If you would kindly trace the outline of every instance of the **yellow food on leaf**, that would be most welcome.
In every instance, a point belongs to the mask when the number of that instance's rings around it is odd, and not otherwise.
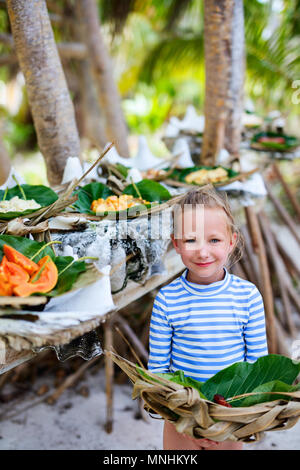
[[[91,209],[93,212],[100,213],[110,211],[118,211],[125,210],[134,206],[141,204],[150,204],[150,202],[139,198],[135,198],[131,195],[124,194],[119,196],[114,195],[110,196],[106,199],[100,198],[93,201],[91,205]]]
[[[219,168],[209,170],[205,169],[202,169],[191,173],[186,176],[185,181],[188,183],[205,184],[210,183],[214,183],[224,181],[228,178],[228,174],[226,170],[221,167],[217,167]]]

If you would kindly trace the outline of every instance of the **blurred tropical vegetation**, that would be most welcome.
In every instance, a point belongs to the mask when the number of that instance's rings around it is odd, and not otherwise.
[[[142,134],[152,136],[160,131],[171,116],[183,117],[188,104],[193,104],[199,114],[203,113],[205,90],[204,37],[204,14],[203,0],[136,0],[112,1],[98,0],[99,21],[106,46],[113,61],[113,74],[121,99],[122,110],[131,136]],[[300,29],[300,0],[244,0],[246,69],[245,80],[245,107],[264,117],[276,108],[286,117],[292,132],[297,133],[299,125],[299,108],[297,90],[300,86]],[[11,157],[37,150],[37,139],[23,77],[13,52],[12,36],[6,1],[0,0],[0,117],[2,138]],[[60,56],[75,110],[76,122],[80,137],[90,137],[89,110],[83,111],[85,101],[78,57],[80,52],[76,23],[75,0],[50,0],[46,2],[56,43],[61,45]],[[74,52],[61,52],[67,43],[74,46]],[[161,151],[159,144],[155,150]],[[101,108],[98,115],[101,120]]]

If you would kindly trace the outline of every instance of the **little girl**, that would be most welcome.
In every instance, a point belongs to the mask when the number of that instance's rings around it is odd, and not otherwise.
[[[241,235],[234,222],[227,199],[215,191],[213,187],[191,190],[186,194],[174,211],[174,232],[172,236],[173,246],[187,268],[182,275],[159,290],[154,302],[150,327],[150,349],[148,369],[154,372],[166,373],[182,370],[185,375],[204,382],[219,371],[238,361],[254,362],[260,357],[268,354],[266,337],[264,309],[262,298],[255,285],[232,274],[226,268],[241,257]],[[164,431],[164,450],[186,450],[197,449],[216,450],[242,449],[242,442],[225,441],[219,443],[206,439],[196,439],[177,432],[173,424],[165,420]]]

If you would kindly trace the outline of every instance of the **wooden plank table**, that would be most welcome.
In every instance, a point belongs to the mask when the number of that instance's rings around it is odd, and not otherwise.
[[[166,274],[152,276],[143,286],[133,281],[129,281],[126,288],[120,292],[112,296],[115,307],[115,309],[102,316],[96,317],[91,320],[86,321],[67,329],[62,329],[50,338],[49,345],[53,345],[53,338],[56,345],[68,343],[73,339],[86,333],[94,329],[102,323],[107,321],[114,313],[128,305],[132,302],[140,298],[152,290],[163,284],[176,275],[183,271],[184,267],[180,258],[176,253],[174,249],[170,248],[167,252],[164,259]],[[36,357],[37,353],[30,348],[30,343],[26,341],[26,337],[21,337],[16,348],[9,347],[0,339],[0,375],[24,362]],[[44,338],[40,338],[42,343]],[[43,346],[48,346],[44,342]],[[45,336],[45,341],[48,339]]]

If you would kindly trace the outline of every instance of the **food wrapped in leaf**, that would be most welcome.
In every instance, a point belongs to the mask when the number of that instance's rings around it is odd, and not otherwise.
[[[17,185],[9,189],[4,190],[0,190],[0,219],[6,220],[10,220],[18,217],[27,215],[40,209],[48,206],[55,202],[58,198],[58,195],[50,188],[43,185],[30,185],[25,184],[21,185]]]
[[[91,210],[97,214],[102,214],[107,212],[116,211],[122,211],[141,204],[150,204],[150,202],[140,198],[135,198],[131,195],[124,194],[116,197],[116,195],[110,196],[106,199],[100,198],[92,202],[91,206]]]
[[[170,176],[170,178],[174,179],[187,184],[204,185],[209,183],[215,185],[229,183],[234,178],[238,177],[238,173],[231,169],[220,166],[211,167],[207,166],[197,166],[191,167],[181,170],[177,169],[176,168]]]
[[[118,213],[123,211],[127,211],[132,209],[147,208],[154,204],[158,204],[172,198],[167,189],[157,182],[145,179],[135,184],[130,184],[124,189],[123,194],[117,197],[109,187],[101,183],[96,182],[88,184],[77,191],[78,199],[73,206],[80,212],[89,214],[102,216],[112,213]]]
[[[251,141],[251,147],[262,150],[285,151],[290,151],[296,149],[300,145],[300,141],[296,137],[280,133],[272,132],[261,132],[254,135]]]
[[[209,183],[213,183],[226,181],[228,177],[228,173],[224,168],[220,167],[219,167],[215,169],[203,169],[190,173],[185,177],[185,181],[188,183],[192,184],[196,184],[203,185]]]

